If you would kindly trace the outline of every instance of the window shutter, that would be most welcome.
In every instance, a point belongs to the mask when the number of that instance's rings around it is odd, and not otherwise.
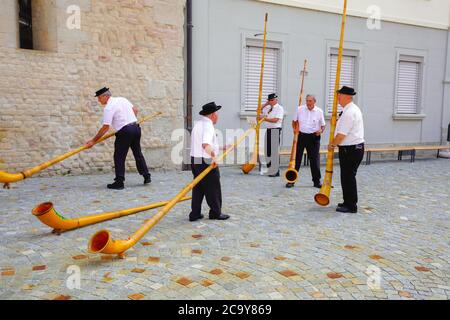
[[[355,69],[356,57],[348,55],[343,55],[341,68],[340,87],[347,86],[355,88],[356,80]],[[329,114],[331,114],[333,106],[334,94],[336,76],[338,55],[336,54],[331,54],[330,57],[329,63],[328,96],[327,109]],[[338,107],[338,112],[342,111],[342,107]]]
[[[404,61],[400,60],[398,68],[397,93],[397,114],[417,114],[419,97],[419,83],[420,63],[411,61]]]
[[[262,55],[262,47],[254,46],[247,46],[245,56],[245,98],[244,103],[245,111],[256,111],[258,106],[259,87]],[[266,48],[265,55],[265,64],[263,84],[263,103],[269,94],[278,92],[278,65],[279,49],[271,48]]]

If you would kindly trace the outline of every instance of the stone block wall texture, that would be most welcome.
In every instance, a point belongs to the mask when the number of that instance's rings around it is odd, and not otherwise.
[[[0,109],[0,171],[17,172],[53,158],[79,146],[95,135],[101,125],[102,109],[93,96],[95,91],[104,86],[110,87],[113,95],[126,97],[139,108],[141,116],[161,111],[165,114],[157,120],[143,125],[142,147],[150,168],[172,169],[176,167],[170,160],[171,148],[177,142],[170,142],[172,130],[183,127],[184,71],[184,18],[185,0],[36,0],[37,9],[33,16],[39,34],[35,35],[36,47],[44,50],[23,50],[18,48],[18,17],[16,0],[1,0],[0,5]],[[94,147],[43,171],[41,175],[92,173],[98,171],[109,172],[113,170],[113,137],[108,142]],[[77,6],[81,13],[81,28],[71,30],[66,23],[73,13],[66,10],[73,5]],[[127,163],[129,169],[135,169],[134,159],[130,150]]]

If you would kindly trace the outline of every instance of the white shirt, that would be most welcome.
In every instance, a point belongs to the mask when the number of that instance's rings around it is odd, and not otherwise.
[[[308,134],[316,133],[316,132],[320,131],[322,127],[326,125],[322,109],[316,106],[310,111],[306,105],[298,107],[297,111],[294,115],[293,121],[299,121],[300,127],[300,132]]]
[[[191,138],[191,151],[190,153],[191,157],[204,158],[209,159],[212,157],[203,149],[203,144],[207,144],[211,146],[216,156],[218,156],[219,150],[219,146],[217,137],[214,126],[212,120],[204,116],[202,116],[200,120],[196,122],[192,131]]]
[[[357,145],[365,142],[364,137],[364,130],[363,117],[361,111],[357,105],[351,102],[346,106],[344,107],[343,112],[337,123],[335,136],[339,134],[347,135],[340,146],[346,146]]]
[[[266,106],[262,111],[263,116],[266,116],[268,120],[269,119],[279,119],[279,121],[275,123],[267,122],[265,122],[266,127],[267,129],[282,128],[282,123],[284,116],[284,110],[282,106],[278,104],[277,103],[274,107],[273,105],[272,111],[270,111],[271,107],[270,105]]]
[[[118,97],[110,97],[104,109],[103,118],[103,124],[111,126],[117,131],[118,131],[130,123],[137,122],[137,119],[135,115],[133,110],[133,106],[126,98]]]

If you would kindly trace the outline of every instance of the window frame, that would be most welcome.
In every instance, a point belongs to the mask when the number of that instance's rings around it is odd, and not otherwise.
[[[58,8],[56,2],[39,2],[39,5],[30,0],[31,14],[31,20],[30,27],[31,25],[32,47],[30,48],[24,48],[21,44],[21,36],[20,27],[21,23],[20,8],[20,0],[15,0],[16,4],[16,17],[15,17],[18,28],[16,38],[16,49],[29,53],[55,53],[59,52],[59,45],[63,42],[66,35],[65,29],[61,29],[58,24]],[[72,34],[76,34],[77,30],[69,30]],[[71,42],[73,42],[73,36],[71,36]]]
[[[397,50],[395,64],[395,84],[394,91],[393,114],[393,120],[422,120],[427,116],[424,112],[425,91],[425,87],[426,83],[424,80],[426,77],[426,61],[427,59],[426,52],[422,50],[417,50],[398,48]],[[398,92],[400,61],[414,62],[419,63],[419,79],[418,100],[417,109],[415,114],[408,114],[398,113],[397,105],[398,101]]]
[[[362,101],[361,83],[362,79],[362,66],[361,62],[362,58],[362,48],[358,43],[357,45],[349,43],[343,50],[343,56],[351,56],[355,58],[354,74],[355,80],[355,85],[354,90],[358,93],[354,99],[355,103],[358,104],[358,101]],[[334,43],[328,43],[327,47],[325,69],[325,87],[324,85],[325,94],[324,95],[325,99],[323,102],[323,109],[324,115],[326,119],[331,119],[331,112],[328,111],[328,102],[330,99],[329,81],[330,77],[330,58],[332,54],[338,54],[338,46]]]
[[[247,46],[253,46],[260,47],[262,50],[263,45],[263,41],[262,37],[255,38],[253,34],[243,34],[242,37],[241,67],[241,84],[240,107],[240,118],[252,117],[256,116],[256,111],[248,110],[245,108],[246,88],[246,50]],[[280,100],[280,104],[283,94],[282,90],[283,72],[283,66],[284,54],[283,41],[279,40],[271,40],[267,39],[266,48],[274,49],[278,50],[277,73],[277,86],[276,90]],[[265,101],[265,97],[263,97],[263,102]]]

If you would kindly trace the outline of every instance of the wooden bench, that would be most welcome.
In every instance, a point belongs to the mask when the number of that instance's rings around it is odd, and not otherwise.
[[[406,146],[404,147],[395,147],[375,148],[368,148],[364,151],[366,151],[366,165],[370,165],[371,161],[371,157],[372,153],[381,152],[398,152],[398,159],[400,162],[403,158],[403,155],[408,151],[411,157],[409,162],[414,162],[414,146]]]
[[[398,152],[398,159],[399,161],[403,160],[403,155],[409,155],[411,163],[415,162],[416,152],[419,151],[430,151],[437,150],[437,157],[439,157],[441,151],[450,149],[449,146],[436,145],[434,146],[407,146],[371,148],[366,148],[365,153],[366,151],[366,165],[371,165],[371,157],[372,153],[387,152]],[[281,156],[290,156],[292,150],[282,150],[280,153]],[[306,167],[309,163],[306,151],[305,149],[304,154],[304,164]],[[323,150],[320,150],[320,154],[327,154],[327,149]],[[339,151],[337,150],[334,152],[336,153]]]
[[[416,151],[432,151],[436,150],[437,152],[437,158],[439,158],[440,152],[440,151],[445,150],[450,150],[450,147],[448,146],[444,146],[441,145],[437,146],[416,146],[414,150],[414,155],[413,157],[415,162]]]
[[[412,163],[415,162],[416,154],[417,151],[437,150],[437,157],[438,159],[441,150],[449,149],[449,146],[444,146],[438,145],[440,146],[410,146],[398,147],[376,148],[368,148],[366,151],[367,155],[366,156],[366,164],[370,166],[371,160],[371,154],[374,152],[389,152],[391,151],[398,152],[398,160],[401,161],[404,154],[408,152],[411,157],[410,160]]]

